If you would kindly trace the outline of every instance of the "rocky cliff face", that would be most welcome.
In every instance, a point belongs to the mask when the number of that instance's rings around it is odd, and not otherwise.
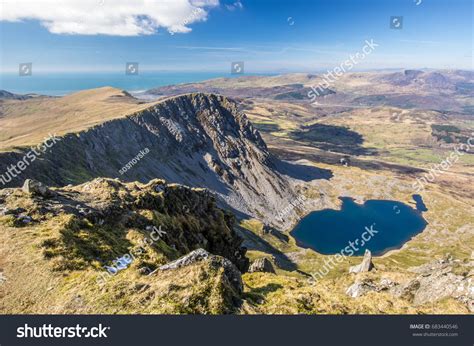
[[[371,292],[385,292],[409,302],[415,306],[419,306],[425,304],[432,304],[442,299],[451,298],[458,301],[466,307],[471,313],[474,312],[474,292],[472,284],[472,278],[474,274],[473,268],[474,264],[472,260],[464,263],[459,260],[455,260],[449,255],[444,258],[427,263],[418,267],[410,268],[411,272],[418,274],[416,277],[401,283],[383,277],[378,283],[371,278],[359,278],[346,290],[346,294],[353,298],[357,298],[365,295]]]
[[[0,312],[14,311],[41,313],[68,312],[72,313],[119,312],[206,313],[231,313],[238,307],[243,288],[241,275],[248,267],[245,248],[241,247],[242,239],[234,232],[234,215],[217,208],[215,199],[207,190],[190,188],[156,179],[147,184],[123,183],[118,180],[99,178],[81,185],[50,189],[37,181],[28,181],[23,188],[9,188],[0,190],[0,254],[1,272],[9,280],[0,290],[2,297]],[[122,305],[122,298],[130,302]]]
[[[97,177],[117,177],[123,180],[144,182],[157,178],[186,185],[204,187],[221,197],[227,204],[244,213],[254,215],[266,215],[270,220],[293,199],[293,193],[287,179],[273,169],[273,161],[259,133],[250,123],[244,114],[238,111],[235,103],[221,96],[206,94],[189,94],[168,99],[151,107],[123,118],[112,120],[79,133],[69,134],[63,137],[48,151],[29,164],[23,172],[9,181],[6,186],[20,186],[26,178],[33,178],[52,186],[82,183]],[[27,154],[29,149],[24,148],[17,151],[0,154],[0,162],[4,168],[16,164]]]
[[[124,236],[132,229],[149,236],[156,247],[155,251],[161,252],[166,259],[173,259],[178,256],[184,255],[197,248],[204,248],[212,253],[228,258],[242,271],[247,270],[248,261],[245,257],[245,249],[241,248],[242,239],[233,231],[234,219],[232,214],[224,212],[216,206],[215,199],[206,189],[194,189],[176,184],[168,184],[162,180],[156,179],[146,184],[129,183],[125,184],[117,180],[99,178],[85,184],[52,190],[36,182],[25,184],[22,189],[5,189],[0,191],[0,215],[5,224],[15,227],[45,227],[50,222],[60,224],[58,236],[46,239],[41,245],[46,258],[61,258],[66,269],[87,267],[98,260],[106,260],[124,251],[119,242],[131,243]],[[86,231],[81,237],[81,229]],[[160,249],[159,244],[167,245]],[[39,185],[43,188],[31,188]]]

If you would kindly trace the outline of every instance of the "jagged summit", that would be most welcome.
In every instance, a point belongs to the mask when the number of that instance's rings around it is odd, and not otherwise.
[[[270,218],[287,205],[293,195],[289,181],[274,169],[270,155],[260,134],[243,113],[239,111],[235,102],[223,96],[212,94],[192,93],[169,98],[146,106],[124,116],[103,121],[91,127],[61,136],[59,141],[47,152],[43,154],[41,160],[36,160],[20,175],[12,178],[5,186],[20,186],[26,178],[33,178],[53,186],[82,183],[97,177],[119,178],[128,181],[147,181],[156,177],[191,186],[206,187],[221,197],[221,201],[244,213],[254,215],[260,213]],[[0,163],[6,166],[15,165],[25,154],[28,149],[0,153]],[[125,100],[130,97],[106,87],[107,100],[120,94]],[[84,95],[76,94],[76,98],[83,99]],[[113,105],[121,104],[114,100]]]

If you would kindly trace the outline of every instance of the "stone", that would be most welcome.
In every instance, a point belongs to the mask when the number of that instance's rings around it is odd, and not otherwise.
[[[261,272],[274,273],[275,275],[275,271],[273,266],[270,260],[266,258],[259,258],[254,261],[251,265],[248,271],[251,272]]]
[[[350,163],[350,158],[348,157],[344,157],[339,160],[340,164],[345,166],[347,167]]]
[[[231,261],[223,257],[214,255],[201,248],[196,250],[195,250],[184,256],[176,260],[164,265],[159,267],[160,271],[171,270],[188,266],[201,261],[209,260],[212,266],[216,268],[220,267],[224,267],[224,273],[227,278],[232,285],[239,293],[243,293],[243,284],[240,271],[237,268]]]
[[[419,290],[420,286],[420,282],[419,281],[415,279],[408,282],[404,284],[393,287],[390,291],[391,294],[396,297],[399,298],[406,300],[410,302],[413,302],[415,294]]]
[[[143,266],[145,267],[140,267],[139,270],[138,269],[140,275],[148,275],[153,272],[152,271],[149,267]]]
[[[159,192],[158,193],[166,191],[165,190],[165,186],[159,185],[158,184],[155,188],[155,192]]]
[[[379,290],[388,290],[396,286],[397,284],[397,283],[392,281],[392,280],[386,278],[382,278],[380,281],[379,286]]]
[[[25,192],[34,196],[39,196],[47,198],[55,196],[56,194],[47,187],[47,186],[40,182],[32,179],[26,179],[23,185],[22,190]]]
[[[19,221],[25,224],[27,224],[31,222],[32,222],[32,218],[30,216],[24,215],[19,215],[18,218]]]
[[[463,267],[465,272],[472,268],[472,263],[460,263],[453,259],[452,256],[447,255],[444,259],[435,260],[409,270],[418,274],[416,278],[412,279],[405,283],[391,288],[390,293],[397,297],[410,301],[415,305],[420,305],[433,302],[447,298],[452,298],[457,300],[464,304],[472,313],[474,304],[474,291],[472,288],[472,271],[466,274],[456,274],[453,269],[455,265]]]
[[[349,273],[355,273],[368,272],[375,268],[372,262],[372,256],[370,250],[366,249],[364,254],[364,258],[360,264],[355,266],[351,266],[349,270]]]
[[[366,294],[367,293],[373,291],[375,292],[388,291],[397,286],[398,284],[386,278],[382,278],[378,284],[369,279],[366,279],[361,281],[357,281],[353,284],[346,290],[346,294],[352,298],[356,298]]]
[[[368,292],[372,291],[376,291],[376,286],[369,282],[363,281],[359,282],[356,282],[349,287],[346,291],[346,294],[351,297],[354,298],[360,297]]]
[[[205,250],[201,248],[196,250],[195,250],[180,258],[176,260],[164,265],[159,267],[160,270],[166,270],[175,269],[191,265],[197,262],[207,259],[211,254]]]
[[[0,215],[3,216],[8,214],[9,213],[9,209],[7,207],[1,206],[0,207]]]
[[[243,283],[240,271],[238,269],[231,261],[226,258],[220,256],[216,256],[212,255],[210,259],[211,263],[215,268],[222,267],[224,268],[224,273],[227,278],[231,284],[237,291],[239,294],[243,293]]]

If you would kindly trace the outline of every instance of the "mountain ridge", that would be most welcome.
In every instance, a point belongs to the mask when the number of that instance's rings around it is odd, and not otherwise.
[[[229,197],[226,202],[239,211],[250,215],[268,215],[268,220],[273,219],[295,195],[290,178],[278,172],[275,164],[279,161],[271,156],[257,129],[250,123],[245,114],[239,111],[236,103],[222,96],[203,93],[194,93],[168,98],[120,118],[107,120],[82,131],[59,136],[60,140],[19,175],[10,179],[6,186],[20,186],[26,178],[36,179],[50,186],[61,186],[80,183],[98,177],[120,178],[126,181],[138,181],[145,182],[151,179],[160,178],[185,185],[207,187],[221,197]],[[17,164],[26,154],[26,148],[0,154],[0,163],[6,167]],[[118,172],[146,148],[150,152],[123,174]]]

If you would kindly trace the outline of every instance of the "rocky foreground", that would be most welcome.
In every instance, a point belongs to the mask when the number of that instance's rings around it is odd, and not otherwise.
[[[156,179],[146,184],[122,182],[118,180],[98,178],[82,185],[50,188],[34,180],[26,180],[22,188],[3,189],[0,193],[0,266],[3,279],[0,283],[0,312],[5,313],[108,313],[223,314],[284,313],[289,314],[344,313],[468,313],[473,311],[473,261],[467,262],[448,257],[402,272],[381,268],[368,252],[361,263],[340,275],[314,282],[308,273],[282,268],[272,255],[264,253],[250,265],[241,238],[236,234],[233,214],[218,208],[215,199],[207,190],[190,188]]]

